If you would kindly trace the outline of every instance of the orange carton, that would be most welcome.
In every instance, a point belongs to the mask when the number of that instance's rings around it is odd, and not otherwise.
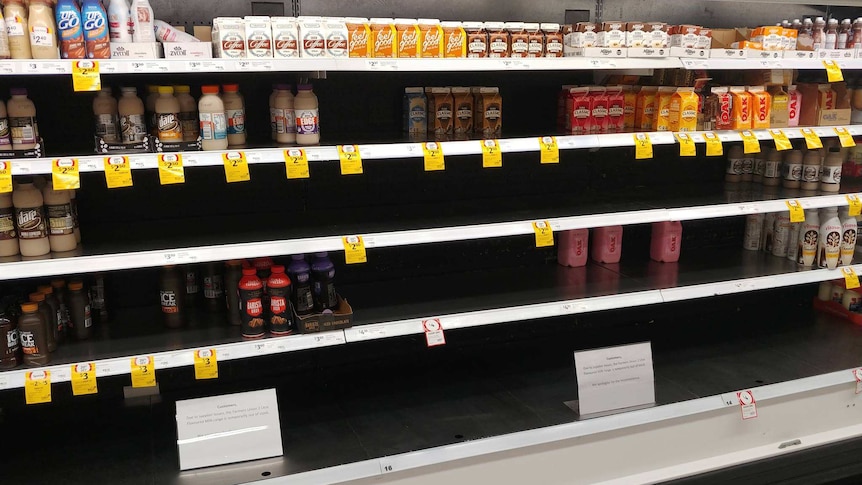
[[[437,58],[442,57],[442,41],[443,37],[442,28],[439,20],[433,19],[418,19],[419,37],[419,57],[426,58]]]
[[[420,31],[419,27],[415,19],[400,19],[395,19],[397,54],[397,58],[416,58],[420,57],[420,49],[419,45]]]
[[[349,57],[354,58],[362,58],[369,57],[369,46],[370,28],[367,19],[361,18],[347,18],[345,22],[348,32],[348,49]]]
[[[671,100],[675,93],[676,88],[662,86],[664,87],[659,87],[656,102],[656,114],[653,129],[656,131],[670,131],[670,108]]]
[[[441,28],[443,37],[441,41],[442,57],[449,58],[466,58],[467,40],[466,32],[462,26],[461,22],[441,22]]]
[[[738,130],[747,130],[751,128],[751,99],[750,95],[743,86],[734,86],[730,88],[730,93],[732,97],[732,122],[731,129]]]
[[[654,124],[657,92],[658,88],[654,86],[643,86],[639,92],[636,99],[635,124],[634,129],[640,131],[652,131]]]
[[[671,99],[670,106],[670,131],[678,132],[697,131],[699,98],[698,94],[694,92],[694,88],[690,87],[681,87],[676,90]]]
[[[772,100],[771,95],[766,90],[764,86],[750,86],[746,88],[750,95],[751,103],[751,128],[756,129],[763,129],[770,128],[770,124]]]
[[[397,34],[393,19],[389,18],[375,18],[370,20],[370,51],[371,57],[378,58],[393,58],[397,57],[396,36]]]

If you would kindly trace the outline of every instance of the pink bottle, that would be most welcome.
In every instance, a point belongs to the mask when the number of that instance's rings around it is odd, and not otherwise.
[[[623,226],[610,226],[608,227],[602,227],[594,229],[591,251],[591,256],[594,261],[601,263],[618,263],[621,257]]]
[[[589,229],[578,229],[574,230],[561,231],[558,244],[558,264],[570,267],[580,267],[586,265],[588,252],[589,233]]]
[[[676,262],[679,260],[682,234],[682,227],[680,221],[667,221],[652,223],[652,233],[650,249],[650,256],[652,260],[659,262]]]

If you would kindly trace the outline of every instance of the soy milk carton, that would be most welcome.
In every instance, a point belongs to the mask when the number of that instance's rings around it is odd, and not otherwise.
[[[273,48],[271,22],[269,17],[257,16],[246,16],[244,19],[247,50],[247,57],[253,59],[273,58]]]
[[[291,17],[272,17],[271,21],[273,48],[273,56],[280,59],[287,58],[295,58],[300,56],[299,43],[298,23],[296,19]]]
[[[213,44],[216,57],[223,58],[239,59],[247,57],[246,31],[243,19],[230,17],[214,18],[212,34]]]

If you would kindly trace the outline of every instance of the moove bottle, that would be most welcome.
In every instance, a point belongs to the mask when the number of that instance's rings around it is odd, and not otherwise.
[[[783,174],[783,187],[800,189],[803,169],[803,155],[801,150],[792,150],[787,152],[782,170]]]
[[[313,93],[311,84],[301,84],[297,86],[298,92],[294,99],[294,108],[296,120],[296,143],[299,145],[315,145],[320,143],[320,127],[318,97]]]
[[[225,289],[223,276],[218,263],[207,263],[204,267],[202,276],[203,290],[203,294],[207,310],[211,312],[221,312],[225,310]]]
[[[49,253],[51,249],[48,237],[48,229],[43,205],[44,205],[42,193],[37,189],[30,178],[22,178],[12,194],[13,204],[15,208],[16,226],[18,234],[20,252],[22,256],[41,256]]]
[[[15,211],[12,200],[12,193],[2,193],[0,196],[0,257],[4,257],[13,256],[19,254],[19,246],[15,222],[16,220]]]
[[[69,291],[68,296],[68,300],[70,315],[75,332],[75,335],[78,340],[84,340],[89,339],[92,334],[93,320],[92,321],[91,307],[88,294],[84,289],[83,281],[71,281],[68,286]]]
[[[799,234],[797,254],[797,263],[804,267],[812,267],[816,261],[816,258],[819,245],[820,229],[820,219],[817,209],[805,210],[805,220],[800,227]]]
[[[825,210],[820,229],[820,234],[818,246],[818,265],[822,268],[834,269],[838,266],[841,250],[842,229],[842,224],[838,214],[837,208],[833,207]]]
[[[594,229],[591,248],[591,257],[595,262],[612,264],[620,262],[623,232],[623,226],[609,226]]]
[[[60,57],[57,43],[55,19],[52,6],[53,4],[52,0],[30,0],[28,23],[31,46],[31,53],[34,59],[59,59]]]
[[[660,262],[677,262],[680,256],[682,232],[682,226],[680,221],[665,221],[652,224],[652,230],[650,250],[650,258],[655,261]]]
[[[326,310],[336,310],[338,307],[338,298],[334,283],[335,271],[334,265],[328,257],[328,253],[322,252],[320,253],[315,253],[311,266],[315,307],[316,312],[322,312]]]
[[[63,190],[59,191],[53,189],[53,184],[49,182],[43,190],[43,198],[48,225],[49,242],[52,252],[61,252],[74,250],[77,246],[77,241],[74,234],[74,217],[73,215],[70,196],[72,191]]]
[[[743,249],[747,250],[756,251],[760,249],[765,215],[761,213],[757,214],[751,214],[746,216],[746,223],[743,244]]]
[[[224,105],[222,100],[219,96],[219,87],[215,85],[202,86],[202,96],[198,103],[199,116],[200,122],[200,133],[202,140],[202,150],[224,150],[228,148],[227,127],[227,119]]]
[[[843,266],[851,265],[854,257],[856,245],[858,226],[856,218],[849,215],[849,209],[846,207],[842,207],[839,212],[839,217],[842,223],[842,234],[841,243],[839,264]]]
[[[112,95],[112,91],[110,87],[103,87],[97,96],[93,99],[93,111],[95,118],[96,135],[109,143],[115,143],[120,142],[118,124],[118,102]]]
[[[32,59],[31,53],[27,11],[24,4],[24,0],[7,0],[4,2],[4,18],[6,22],[7,36],[9,41],[10,51],[12,59]]]
[[[820,190],[827,192],[838,192],[840,187],[843,159],[841,152],[841,148],[837,146],[832,146],[823,161],[820,176]]]
[[[246,142],[245,109],[243,97],[239,93],[239,88],[237,84],[228,84],[223,86],[224,93],[222,99],[224,106],[227,119],[227,129],[228,145],[232,147],[237,146],[244,146]]]
[[[35,292],[28,295],[30,303],[36,303],[38,307],[38,311],[45,325],[45,330],[47,338],[48,352],[54,352],[57,348],[57,338],[56,325],[50,307],[45,302],[45,295],[40,292]]]
[[[80,9],[76,0],[59,0],[56,9],[57,32],[60,55],[62,59],[85,59],[87,55],[83,29],[82,15]]]
[[[286,144],[296,143],[296,133],[294,101],[294,97],[290,90],[290,85],[278,85],[277,94],[275,98],[273,107],[276,124],[276,139],[277,143]]]
[[[7,109],[13,150],[29,150],[35,148],[38,140],[38,130],[36,122],[36,109],[34,103],[29,99],[25,88],[10,88],[11,99],[7,102]]]
[[[200,126],[198,116],[198,104],[190,94],[190,87],[185,85],[174,86],[174,92],[180,106],[179,119],[182,126],[183,136],[183,141],[188,142],[196,142],[200,133]]]
[[[31,366],[40,366],[48,364],[51,360],[48,348],[48,338],[43,318],[39,312],[37,304],[31,302],[20,305],[22,313],[18,320],[18,332],[22,350],[24,364]]]
[[[304,255],[292,255],[287,271],[293,285],[293,291],[292,302],[297,315],[306,315],[314,312],[314,302],[311,281],[311,268],[305,260]]]
[[[588,256],[589,238],[589,229],[576,229],[572,230],[562,231],[560,234],[558,252],[558,264],[569,267],[580,267],[586,265]]]
[[[175,266],[165,266],[162,270],[160,278],[159,294],[161,310],[164,318],[165,326],[169,328],[179,328],[183,326],[184,322],[184,305],[183,298],[186,290],[185,283],[185,279]]]
[[[142,142],[147,134],[147,128],[145,118],[145,107],[143,101],[137,95],[137,89],[133,87],[121,87],[122,95],[118,103],[119,124],[121,141],[126,144]]]
[[[53,332],[57,343],[59,344],[66,340],[66,322],[61,309],[59,300],[55,294],[54,289],[51,285],[40,285],[37,289],[37,291],[45,295],[45,304],[51,309],[52,315],[52,324],[55,328]]]
[[[158,91],[159,95],[155,104],[155,111],[157,119],[158,137],[161,142],[166,143],[175,143],[183,141],[183,136],[182,125],[179,119],[180,106],[179,102],[173,94],[173,87],[169,86],[159,86]]]
[[[240,310],[238,292],[238,286],[242,276],[242,263],[238,260],[232,260],[225,263],[225,271],[224,282],[226,290],[226,299],[228,314],[228,321],[230,325],[239,326],[243,323],[240,316]]]
[[[243,276],[239,282],[238,286],[239,294],[239,306],[242,323],[241,328],[241,333],[243,338],[259,338],[265,336],[265,313],[263,301],[263,284],[254,268],[244,268],[242,271]]]
[[[291,285],[291,281],[285,272],[284,266],[280,265],[275,265],[267,282],[267,287],[269,294],[269,308],[267,312],[267,316],[270,332],[274,335],[287,335],[293,332],[294,329],[293,318],[290,305]]]

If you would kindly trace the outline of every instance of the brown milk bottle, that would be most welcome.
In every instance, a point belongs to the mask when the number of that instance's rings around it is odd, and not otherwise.
[[[48,236],[47,223],[44,210],[42,193],[34,186],[32,179],[28,177],[20,180],[12,195],[19,241],[19,248],[22,256],[41,256],[49,253],[51,248]]]
[[[41,316],[45,326],[45,331],[47,338],[47,347],[49,352],[54,352],[57,347],[57,343],[56,326],[54,321],[55,315],[52,315],[50,307],[45,302],[45,295],[40,292],[30,293],[29,298],[30,302],[37,304],[39,313]]]
[[[118,104],[112,95],[112,91],[110,87],[103,87],[97,96],[93,99],[93,111],[95,118],[95,123],[96,135],[109,143],[115,143],[119,142],[118,116]]]
[[[183,296],[186,290],[185,283],[185,279],[175,266],[165,266],[162,271],[160,279],[160,285],[159,289],[161,308],[164,318],[165,326],[169,328],[178,328],[183,326],[184,322],[183,308],[184,308]]]
[[[50,282],[59,303],[60,318],[63,328],[59,333],[69,338],[72,327],[69,311],[67,304],[68,300],[68,294],[65,280],[61,279],[55,279]]]
[[[65,340],[66,334],[66,321],[63,314],[63,310],[60,305],[60,301],[55,294],[54,289],[51,285],[42,285],[36,288],[37,290],[45,295],[45,302],[52,312],[52,323],[56,326],[56,330],[54,333],[57,344],[61,343]]]
[[[11,193],[4,193],[0,195],[0,257],[13,256],[19,254],[19,246],[15,222],[15,211],[13,205]]]
[[[143,141],[147,132],[147,128],[145,120],[145,107],[143,101],[138,97],[136,88],[132,87],[121,87],[122,95],[118,103],[119,124],[121,143],[138,143]]]
[[[75,334],[78,340],[87,340],[92,334],[92,323],[91,308],[88,296],[84,290],[82,281],[71,281],[68,286],[69,291],[68,296],[68,303],[70,312],[71,320],[75,330]]]
[[[200,126],[198,116],[198,105],[190,93],[190,87],[187,85],[179,85],[174,87],[175,96],[180,104],[179,119],[182,126],[183,136],[183,141],[188,142],[196,142],[200,134]]]
[[[36,111],[34,103],[27,96],[27,90],[24,88],[10,88],[11,99],[7,102],[7,107],[13,150],[27,150],[35,148],[38,136],[38,130],[36,122]]]
[[[24,5],[24,0],[5,0],[4,16],[6,23],[10,50],[12,59],[31,59],[32,57],[30,42],[27,11]]]
[[[18,331],[23,353],[23,360],[25,365],[34,366],[39,366],[49,364],[51,359],[48,349],[48,338],[43,318],[39,312],[38,303],[23,303],[21,306],[22,313],[18,320]]]
[[[64,190],[60,191],[54,190],[50,181],[43,190],[43,198],[48,228],[49,239],[51,251],[56,252],[61,252],[74,250],[77,246],[77,241],[74,234],[74,219],[73,215],[70,195],[72,191]]]
[[[173,87],[169,86],[159,86],[158,91],[159,95],[155,104],[155,111],[157,120],[158,137],[161,142],[166,143],[175,143],[183,141],[183,128],[179,118],[179,114],[181,109],[179,101],[173,95]]]

